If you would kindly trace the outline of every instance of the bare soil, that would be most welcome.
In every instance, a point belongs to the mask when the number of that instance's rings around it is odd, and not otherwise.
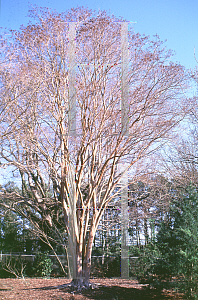
[[[61,300],[65,299],[88,300],[94,299],[101,300],[110,299],[119,300],[123,299],[136,300],[161,299],[160,300],[184,299],[181,294],[176,293],[172,291],[163,290],[162,292],[153,289],[149,289],[147,285],[139,284],[136,280],[114,279],[91,279],[91,283],[95,284],[96,288],[81,291],[81,292],[74,291],[69,287],[61,287],[61,285],[68,284],[71,280],[62,278],[60,279],[42,279],[38,278],[16,279],[10,279],[0,279],[0,300],[7,300],[11,299],[18,300]]]

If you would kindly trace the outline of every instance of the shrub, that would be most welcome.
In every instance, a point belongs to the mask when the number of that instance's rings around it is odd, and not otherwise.
[[[41,277],[49,277],[52,271],[52,266],[53,264],[51,260],[48,256],[48,252],[43,253],[39,252],[38,252],[35,258],[35,260],[33,265],[33,269],[36,276]]]
[[[172,285],[171,278],[173,276],[177,279],[175,284],[185,295],[189,299],[198,299],[198,250],[198,194],[195,188],[190,186],[184,190],[182,194],[171,203],[170,207],[169,218],[160,224],[159,230],[157,236],[157,246],[161,254],[161,260],[157,261],[153,274],[159,274],[169,270],[170,274],[170,282]]]

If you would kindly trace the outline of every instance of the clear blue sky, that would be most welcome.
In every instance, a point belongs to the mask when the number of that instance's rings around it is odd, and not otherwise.
[[[198,0],[120,0],[105,0],[94,1],[88,0],[48,0],[0,0],[1,4],[0,26],[14,29],[18,29],[21,24],[27,25],[28,21],[27,15],[29,4],[35,4],[44,7],[55,9],[59,12],[78,6],[85,6],[95,10],[104,9],[111,13],[115,14],[117,17],[121,16],[130,21],[138,21],[134,25],[135,32],[144,33],[151,36],[157,33],[162,41],[163,40],[167,39],[167,48],[174,50],[176,55],[174,60],[179,62],[188,68],[194,68],[197,64],[194,58],[194,46],[196,50],[198,59]]]

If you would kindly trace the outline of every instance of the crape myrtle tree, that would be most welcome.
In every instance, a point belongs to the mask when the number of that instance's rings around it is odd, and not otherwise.
[[[1,136],[0,154],[1,160],[12,166],[21,178],[23,194],[2,192],[4,197],[10,197],[10,208],[29,220],[37,229],[42,239],[50,245],[53,238],[66,248],[67,239],[69,239],[75,272],[73,283],[79,286],[89,286],[92,247],[96,231],[107,206],[119,192],[118,185],[122,177],[127,171],[134,170],[137,162],[146,158],[158,147],[164,138],[168,138],[171,130],[183,118],[185,101],[183,91],[186,87],[187,75],[183,67],[170,61],[171,52],[166,50],[157,36],[152,40],[148,37],[136,34],[130,29],[128,33],[128,54],[129,58],[128,83],[128,112],[126,116],[128,129],[128,135],[123,134],[121,123],[121,99],[122,95],[121,66],[121,25],[124,20],[109,15],[103,11],[98,13],[82,7],[59,14],[48,9],[35,8],[29,13],[34,19],[34,23],[21,27],[19,31],[12,31],[10,40],[3,34],[4,48],[11,67],[7,68],[6,63],[1,67],[1,96],[4,100],[15,99],[15,107],[7,112],[7,121],[1,125],[5,132],[11,120],[15,120],[15,130],[7,136]],[[72,22],[75,22],[76,33],[75,42],[75,59],[71,60],[71,34]],[[70,66],[75,63],[75,85],[72,86],[73,77]],[[75,107],[69,102],[72,92],[76,95]],[[76,128],[72,127],[74,123],[72,117],[76,119]],[[56,238],[49,237],[52,230]],[[74,128],[76,134],[71,134]]]
[[[11,133],[16,132],[17,127],[15,127],[15,121],[23,115],[26,111],[27,106],[20,106],[20,110],[19,108],[17,98],[22,94],[26,92],[27,86],[20,86],[16,85],[16,82],[19,83],[19,80],[17,72],[9,72],[14,66],[13,60],[10,60],[10,54],[7,50],[7,42],[3,37],[0,42],[1,49],[0,54],[0,75],[1,73],[0,90],[1,97],[0,106],[0,137],[3,138],[7,137]],[[18,113],[13,115],[12,112],[18,107]],[[13,118],[8,118],[11,114]],[[12,81],[11,79],[12,76]]]

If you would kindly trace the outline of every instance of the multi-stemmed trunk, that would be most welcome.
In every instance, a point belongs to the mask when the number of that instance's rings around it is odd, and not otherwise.
[[[73,251],[74,252],[70,253],[70,258],[71,258],[69,264],[72,280],[72,285],[78,288],[76,289],[89,287],[91,285],[89,281],[90,277],[91,269],[91,260],[92,248],[96,230],[95,229],[95,225],[90,228],[88,240],[86,244],[87,245],[82,246],[82,243],[78,243],[75,241],[71,241],[70,239],[70,252],[73,247]],[[73,243],[73,245],[71,248],[71,243]]]

